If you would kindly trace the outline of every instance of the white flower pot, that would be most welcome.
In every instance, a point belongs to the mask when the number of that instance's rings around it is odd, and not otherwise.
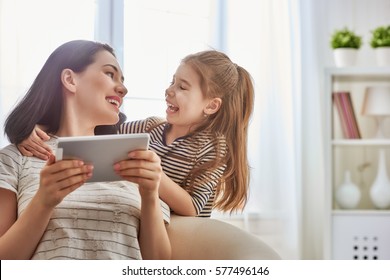
[[[376,49],[375,47],[376,61],[378,66],[390,66],[390,47],[377,47]]]
[[[359,187],[352,182],[351,179],[350,171],[349,170],[345,172],[344,178],[344,182],[339,187],[336,192],[336,200],[339,206],[344,209],[352,209],[357,207],[360,201],[361,197],[361,193]]]
[[[376,208],[383,209],[387,209],[390,205],[390,180],[387,175],[386,166],[385,152],[382,148],[379,152],[379,159],[377,175],[375,180],[370,189],[370,196],[372,201]]]
[[[333,50],[334,55],[335,63],[337,67],[345,67],[352,66],[356,64],[357,53],[357,49],[351,48],[338,48]]]

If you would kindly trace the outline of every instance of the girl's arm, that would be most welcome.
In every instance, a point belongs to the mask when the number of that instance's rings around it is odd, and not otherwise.
[[[139,241],[141,252],[144,259],[171,259],[171,248],[162,213],[158,190],[159,188],[161,177],[163,173],[158,155],[152,151],[135,151],[130,153],[130,159],[118,163],[113,166],[116,172],[125,179],[138,184],[141,197],[141,215]]]
[[[42,169],[40,179],[40,187],[27,207],[18,219],[17,216],[17,200],[14,192],[4,189],[0,189],[0,259],[30,259],[32,256],[47,226],[55,206],[59,204],[65,196],[79,187],[91,176],[91,167],[86,165],[82,165],[80,161],[70,160],[55,162],[54,156],[51,156],[46,166]]]
[[[17,145],[17,147],[21,153],[25,156],[30,156],[28,157],[34,156],[43,160],[48,160],[52,152],[51,148],[44,142],[50,139],[50,137],[43,129],[43,127],[36,125],[30,136]]]
[[[204,145],[199,152],[202,156],[197,159],[197,167],[200,167],[202,171],[197,176],[191,186],[191,193],[176,183],[165,174],[162,177],[161,183],[159,191],[161,199],[165,201],[176,214],[186,216],[195,216],[199,214],[204,210],[206,205],[209,200],[215,193],[216,188],[221,182],[226,166],[223,161],[219,163],[211,169],[202,168],[202,165],[214,160],[216,157],[216,150],[214,145]],[[220,147],[219,153],[223,157],[227,151],[224,140],[214,139]]]

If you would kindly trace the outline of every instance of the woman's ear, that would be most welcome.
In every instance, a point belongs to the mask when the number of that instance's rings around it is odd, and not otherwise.
[[[75,74],[72,70],[67,68],[67,69],[62,70],[61,75],[61,81],[63,85],[67,90],[68,91],[73,93],[76,91]]]
[[[221,98],[215,98],[211,99],[204,110],[204,113],[208,115],[214,114],[215,113],[220,109],[222,102]]]

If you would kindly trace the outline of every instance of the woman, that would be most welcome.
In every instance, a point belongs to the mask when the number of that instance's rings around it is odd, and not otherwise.
[[[157,197],[162,171],[158,155],[151,151],[138,151],[133,154],[131,159],[120,162],[121,170],[117,172],[127,181],[96,183],[84,183],[92,175],[93,167],[78,160],[64,160],[56,162],[52,155],[47,162],[35,158],[22,156],[15,145],[9,145],[0,152],[0,252],[0,259],[165,259],[170,258],[171,249],[164,221],[169,222],[169,208]],[[66,43],[55,50],[48,59],[24,98],[10,114],[5,125],[5,131],[11,142],[18,143],[31,133],[36,124],[45,125],[50,133],[56,136],[79,136],[94,135],[95,128],[100,125],[112,126],[119,121],[119,108],[127,91],[124,85],[122,72],[111,47],[107,45],[89,41],[78,40]],[[56,140],[54,136],[48,143],[54,151],[56,146]]]

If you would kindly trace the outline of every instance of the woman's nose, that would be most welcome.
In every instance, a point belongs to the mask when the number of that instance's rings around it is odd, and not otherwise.
[[[120,85],[118,85],[116,89],[116,91],[122,98],[126,95],[128,91],[126,87],[122,84]]]

